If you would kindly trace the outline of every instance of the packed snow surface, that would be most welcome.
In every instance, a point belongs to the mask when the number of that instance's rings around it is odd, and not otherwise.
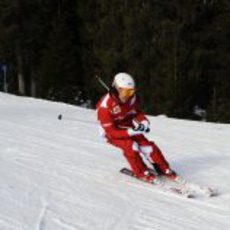
[[[148,137],[156,142],[174,169],[189,180],[201,184],[218,188],[220,196],[209,198],[188,199],[161,193],[150,185],[119,173],[119,169],[128,166],[120,150],[108,144],[99,136],[95,111],[76,107],[64,104],[26,98],[0,93],[0,230],[221,230],[230,230],[230,126],[226,124],[218,124],[171,119],[163,116],[149,117],[151,124],[151,132]],[[64,115],[62,120],[56,119],[59,114]]]

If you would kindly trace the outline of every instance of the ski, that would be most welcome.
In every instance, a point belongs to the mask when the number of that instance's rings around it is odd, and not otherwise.
[[[191,182],[180,176],[179,175],[177,180],[171,180],[164,176],[160,175],[156,175],[157,177],[158,184],[152,184],[153,185],[158,188],[159,188],[164,191],[167,192],[173,193],[184,197],[190,198],[194,198],[199,196],[201,197],[205,196],[206,197],[211,197],[218,196],[218,190],[210,187],[197,184],[193,182]],[[124,174],[135,178],[141,181],[151,184],[152,183],[150,183],[137,178],[131,170],[127,168],[123,168],[119,171]]]
[[[210,186],[205,186],[197,184],[198,183],[191,182],[187,180],[182,177],[179,176],[178,179],[174,183],[178,184],[180,187],[180,185],[185,187],[191,191],[193,191],[196,195],[209,197],[218,196],[218,190],[214,188],[208,187]]]
[[[131,170],[127,168],[122,168],[120,171],[121,173],[132,177],[143,182],[145,182],[151,184],[156,188],[163,192],[172,194],[183,197],[188,198],[195,198],[195,196],[194,192],[181,184],[172,184],[170,183],[162,177],[161,176],[157,176],[157,183],[150,183],[141,179],[137,178]]]

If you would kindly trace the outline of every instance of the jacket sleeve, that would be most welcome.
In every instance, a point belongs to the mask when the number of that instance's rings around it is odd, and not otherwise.
[[[105,131],[107,136],[110,138],[121,139],[128,138],[129,136],[128,131],[124,129],[120,129],[116,128],[116,127],[113,120],[112,116],[110,112],[107,108],[99,108],[98,111],[98,120],[99,120],[101,125]]]

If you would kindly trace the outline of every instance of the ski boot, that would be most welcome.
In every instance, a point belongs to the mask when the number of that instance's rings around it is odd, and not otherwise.
[[[166,170],[165,171],[165,172],[161,174],[171,180],[176,181],[177,181],[179,177],[176,173],[176,172],[172,170],[170,168]]]
[[[159,184],[160,182],[156,175],[153,174],[153,172],[152,174],[150,170],[146,170],[143,174],[144,175],[139,176],[138,179],[142,180],[149,183],[155,184]]]

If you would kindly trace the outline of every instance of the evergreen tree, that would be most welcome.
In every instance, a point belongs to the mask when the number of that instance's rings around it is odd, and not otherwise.
[[[0,61],[6,62],[9,68],[10,86],[10,92],[58,100],[76,104],[81,104],[88,99],[94,104],[105,90],[94,80],[96,75],[102,77],[105,82],[109,84],[116,73],[124,71],[133,75],[137,81],[138,93],[142,97],[143,108],[148,114],[165,114],[169,116],[182,118],[197,119],[193,108],[200,108],[206,111],[208,121],[230,122],[230,114],[229,96],[230,89],[229,76],[229,14],[230,4],[228,0],[169,1],[135,0],[59,0],[55,1],[37,0],[0,0]]]

